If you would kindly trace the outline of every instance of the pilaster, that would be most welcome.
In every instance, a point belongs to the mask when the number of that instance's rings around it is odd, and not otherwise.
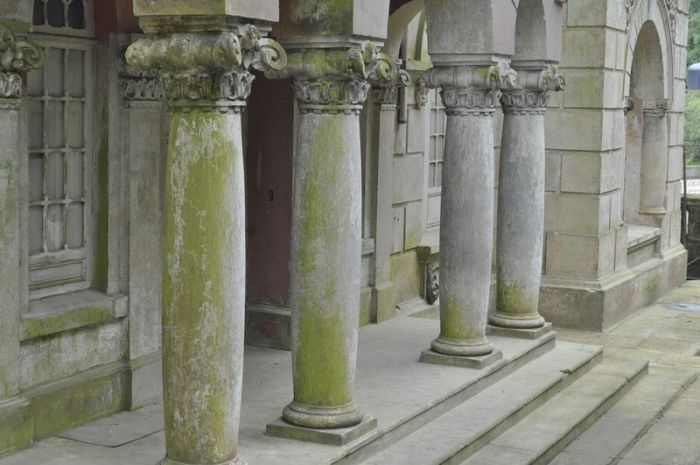
[[[172,113],[165,173],[165,192],[163,222],[162,306],[163,310],[163,388],[165,419],[166,455],[163,464],[217,465],[242,463],[237,452],[242,381],[245,284],[245,216],[241,116],[254,79],[249,67],[265,71],[280,70],[287,63],[284,51],[276,42],[262,37],[255,26],[227,21],[226,27],[210,32],[200,32],[203,18],[173,20],[172,29],[167,29],[168,21],[161,19],[144,23],[166,35],[140,39],[129,47],[125,55],[132,71],[141,73],[156,70]]]
[[[642,110],[643,116],[643,127],[641,165],[640,206],[640,215],[666,215],[665,201],[666,195],[666,185],[668,166],[668,126],[667,115],[669,107],[669,101],[662,99],[645,99]]]

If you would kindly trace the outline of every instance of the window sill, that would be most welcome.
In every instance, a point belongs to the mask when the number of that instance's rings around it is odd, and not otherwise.
[[[21,316],[20,329],[20,340],[24,341],[72,330],[88,326],[111,322],[126,316],[127,304],[127,297],[120,295],[107,295],[94,290],[85,290],[62,295],[48,297],[30,302],[30,311]]]
[[[628,224],[628,230],[627,245],[628,253],[639,249],[647,245],[656,241],[661,234],[661,229],[642,225],[632,224]]]

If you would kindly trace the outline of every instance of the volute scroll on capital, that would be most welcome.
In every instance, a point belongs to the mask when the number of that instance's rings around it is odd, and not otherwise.
[[[129,46],[126,52],[127,67],[130,74],[156,73],[162,83],[167,100],[171,106],[189,106],[242,107],[250,93],[254,77],[249,71],[250,67],[265,72],[281,70],[286,66],[287,58],[284,49],[274,40],[262,37],[254,25],[242,25],[237,30],[212,33],[176,33],[165,37],[157,36],[140,39]]]
[[[22,88],[22,74],[32,69],[37,69],[43,65],[44,61],[44,53],[41,47],[25,39],[19,38],[6,26],[0,25],[0,99],[17,99],[21,96]]]
[[[515,114],[543,114],[548,103],[550,92],[564,90],[565,86],[565,81],[563,76],[559,72],[556,66],[550,65],[542,69],[518,70],[518,81],[516,87],[504,91],[501,97],[501,102],[504,112]]]
[[[436,88],[440,86],[442,99],[448,115],[460,115],[477,114],[489,116],[494,114],[503,91],[517,88],[517,73],[505,63],[499,63],[488,66],[454,66],[433,68],[425,73],[423,77],[428,87]]]
[[[266,72],[267,77],[275,79],[293,78],[296,97],[300,104],[300,110],[304,113],[335,113],[356,114],[360,112],[372,86],[378,87],[405,80],[407,76],[400,71],[396,62],[380,51],[374,43],[368,41],[353,46],[327,49],[323,48],[308,48],[291,51],[288,56],[288,65],[283,69]]]

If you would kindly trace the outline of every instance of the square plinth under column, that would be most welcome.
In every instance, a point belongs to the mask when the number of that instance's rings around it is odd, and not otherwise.
[[[478,369],[482,369],[502,360],[503,356],[502,352],[496,349],[489,354],[481,356],[467,356],[447,355],[436,352],[431,349],[428,349],[421,353],[420,362],[458,367]]]
[[[365,416],[361,422],[354,426],[346,428],[320,429],[303,427],[291,424],[280,418],[272,422],[267,424],[266,431],[267,436],[298,440],[303,441],[335,446],[342,446],[354,441],[376,429],[377,425],[376,418]]]
[[[542,327],[530,329],[521,329],[500,327],[489,324],[487,327],[487,335],[492,335],[525,339],[534,340],[553,332],[553,328],[551,323],[547,322]]]

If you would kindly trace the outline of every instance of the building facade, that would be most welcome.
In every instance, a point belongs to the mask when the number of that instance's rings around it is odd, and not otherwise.
[[[603,331],[685,279],[686,252],[680,243],[683,121],[688,0],[391,0],[249,0],[174,1],[6,0],[0,6],[0,190],[0,417],[0,455],[29,446],[34,440],[124,409],[134,410],[165,397],[167,463],[210,464],[235,463],[244,344],[291,350],[294,376],[294,399],[281,413],[287,424],[319,429],[367,424],[353,400],[358,327],[412,314],[440,318],[441,330],[430,347],[415,348],[425,361],[483,367],[500,358],[486,331],[542,335],[553,324]]]

